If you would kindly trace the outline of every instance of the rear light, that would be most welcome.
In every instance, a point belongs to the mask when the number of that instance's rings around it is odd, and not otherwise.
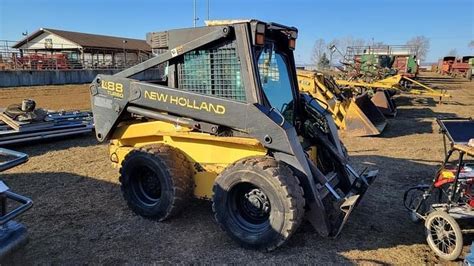
[[[266,25],[264,24],[257,24],[256,28],[255,43],[257,45],[264,45],[265,41],[265,35]]]
[[[290,50],[295,50],[296,44],[296,39],[291,39],[290,37],[288,45]]]
[[[256,28],[256,32],[259,34],[265,34],[266,25],[264,24],[257,24]]]
[[[289,41],[288,44],[290,50],[295,50],[296,46],[296,40],[298,36],[298,35],[297,31],[291,31],[287,32],[287,33]]]
[[[257,32],[255,41],[256,45],[264,45],[265,41],[265,38],[264,34],[258,34]]]

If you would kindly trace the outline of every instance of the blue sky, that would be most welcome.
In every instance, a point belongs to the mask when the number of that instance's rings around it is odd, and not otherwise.
[[[348,0],[344,1],[276,0],[210,0],[210,19],[245,18],[255,18],[267,21],[272,21],[297,27],[300,33],[297,45],[296,56],[298,63],[310,62],[312,47],[316,39],[322,38],[328,41],[334,38],[343,38],[348,36],[392,44],[403,44],[410,38],[417,35],[425,35],[431,40],[431,48],[426,61],[435,61],[452,49],[456,49],[459,55],[474,54],[474,50],[468,48],[468,43],[474,39],[474,0]],[[144,38],[145,32],[192,26],[193,9],[191,0],[162,1],[158,0],[73,0],[0,0],[0,40],[16,40],[21,38],[21,33],[27,30],[32,32],[41,27],[45,27],[135,38]],[[198,5],[197,12],[200,19],[197,24],[202,26],[207,14],[207,0],[197,0]]]

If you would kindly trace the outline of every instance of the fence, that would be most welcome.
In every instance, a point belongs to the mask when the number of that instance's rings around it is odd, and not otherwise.
[[[113,75],[121,70],[115,69],[82,69],[80,70],[26,70],[4,71],[0,71],[0,89],[7,87],[33,86],[50,85],[75,84],[79,84],[90,83],[98,74]],[[150,69],[136,75],[132,76],[133,79],[151,81],[163,80],[163,70],[154,68],[155,69]]]
[[[48,48],[48,43],[29,43],[30,47],[34,46],[39,47],[46,47],[43,49],[19,49],[13,48],[15,41],[0,40],[0,70],[71,70],[84,69],[89,70],[112,69],[123,69],[137,64],[149,59],[152,55],[150,51],[124,49],[113,49],[72,47],[70,44],[55,44],[54,49]]]

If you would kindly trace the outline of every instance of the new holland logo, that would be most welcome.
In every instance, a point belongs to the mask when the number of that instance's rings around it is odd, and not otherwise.
[[[221,115],[225,114],[225,106],[206,102],[201,102],[184,97],[176,96],[150,91],[145,90],[144,96],[146,99],[163,102],[164,103],[174,104],[180,106],[196,110],[204,111]]]

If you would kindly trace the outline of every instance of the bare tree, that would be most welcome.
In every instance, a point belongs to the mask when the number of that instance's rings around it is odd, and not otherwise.
[[[387,48],[388,46],[388,45],[381,41],[377,42],[375,42],[372,44],[372,48]]]
[[[311,62],[312,64],[317,66],[320,61],[320,60],[323,55],[323,54],[327,52],[327,47],[325,42],[324,39],[320,38],[316,40],[314,44],[311,58]]]
[[[417,56],[417,57],[420,61],[424,61],[430,48],[430,41],[427,37],[423,36],[416,36],[408,40],[406,44],[413,47]]]
[[[474,49],[474,40],[472,40],[468,43],[468,47],[472,49]]]
[[[360,47],[365,45],[366,43],[366,41],[362,39],[358,38],[357,39],[352,37],[353,36],[347,36],[340,39],[338,39],[339,48],[346,50],[348,46],[349,47]]]
[[[450,50],[449,51],[447,54],[449,56],[457,56],[457,49],[454,48]]]

